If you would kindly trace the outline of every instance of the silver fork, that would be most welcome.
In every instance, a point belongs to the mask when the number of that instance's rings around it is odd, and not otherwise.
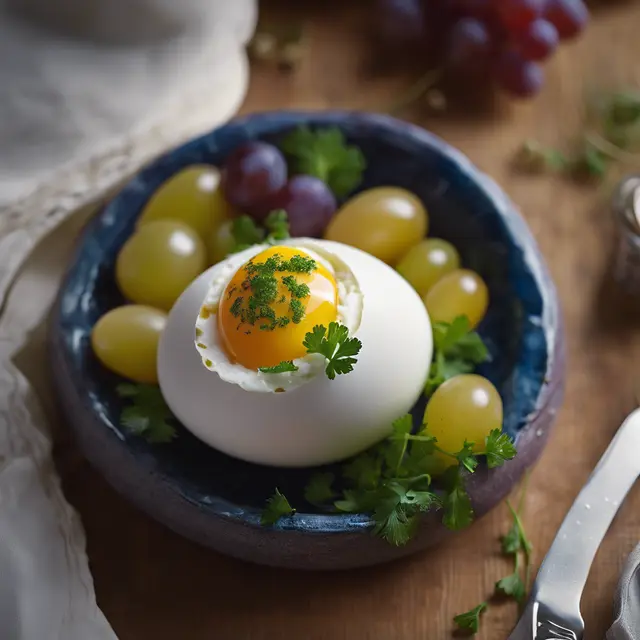
[[[533,586],[530,598],[519,621],[508,640],[579,640],[583,638],[584,624],[580,609],[581,596],[595,555],[621,503],[640,474],[640,409],[636,409],[624,421],[576,499],[564,520],[541,566]]]

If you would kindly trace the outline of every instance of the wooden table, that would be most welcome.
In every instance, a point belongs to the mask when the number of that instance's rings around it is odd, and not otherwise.
[[[508,561],[500,557],[497,537],[510,525],[506,508],[500,507],[472,528],[438,549],[387,566],[338,574],[293,573],[246,565],[195,546],[147,518],[114,493],[86,462],[66,451],[59,460],[66,492],[83,517],[99,603],[121,640],[287,639],[324,640],[435,640],[450,637],[452,616],[477,604],[491,593],[495,581],[512,570]],[[640,5],[612,3],[610,8],[599,11],[585,38],[564,48],[548,67],[546,89],[536,101],[520,104],[500,103],[494,111],[431,117],[417,111],[405,114],[463,150],[478,166],[496,179],[522,209],[548,261],[560,293],[566,320],[569,369],[566,400],[548,447],[531,478],[525,519],[536,548],[536,563],[544,555],[563,516],[633,402],[634,391],[639,390],[640,333],[638,316],[611,296],[605,279],[615,229],[600,188],[575,185],[557,178],[520,176],[509,167],[509,157],[525,138],[534,137],[548,144],[562,144],[580,130],[586,88],[640,83]],[[341,3],[298,3],[312,50],[297,73],[286,76],[270,70],[256,70],[243,112],[280,108],[385,107],[407,82],[407,77],[374,78],[365,70],[369,44],[359,27],[366,8],[345,0]],[[610,622],[613,593],[623,561],[640,538],[640,490],[635,489],[622,509],[595,561],[583,602],[588,638],[601,638]],[[485,616],[480,638],[505,638],[517,618],[515,605],[494,606]],[[274,16],[283,10],[269,1],[269,12]]]

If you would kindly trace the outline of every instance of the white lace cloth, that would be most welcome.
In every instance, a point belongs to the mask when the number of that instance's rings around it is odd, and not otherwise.
[[[51,416],[45,415],[49,392],[46,375],[45,323],[76,235],[103,196],[158,152],[197,132],[219,124],[235,112],[246,89],[247,69],[242,45],[255,26],[255,0],[188,0],[190,11],[204,10],[191,40],[187,28],[181,35],[181,62],[176,66],[176,40],[155,48],[144,57],[144,74],[130,74],[132,56],[114,54],[117,46],[79,66],[96,69],[91,83],[87,74],[75,83],[59,85],[58,79],[73,71],[71,61],[64,74],[64,53],[52,45],[49,35],[32,33],[29,40],[38,73],[25,82],[29,90],[7,92],[8,67],[27,53],[16,37],[7,38],[7,24],[0,9],[0,149],[0,305],[0,639],[5,640],[115,640],[114,633],[98,607],[86,556],[84,533],[78,516],[65,500],[51,457]],[[120,78],[117,99],[106,104],[101,127],[91,127],[85,119],[95,101],[105,98],[104,77]],[[28,142],[28,119],[48,137],[41,163],[20,141]],[[154,4],[166,5],[166,0],[126,0],[151,12]],[[123,0],[93,0],[87,4],[103,5],[112,1],[124,11]],[[79,133],[71,143],[64,140],[64,130]],[[55,6],[77,4],[79,0],[63,0]],[[7,171],[9,157],[20,169]],[[30,0],[24,4],[36,6],[49,0]],[[56,123],[49,116],[53,113],[66,121]],[[31,192],[18,202],[13,196]],[[144,80],[144,90],[139,90],[138,81]],[[21,128],[24,136],[12,135]]]

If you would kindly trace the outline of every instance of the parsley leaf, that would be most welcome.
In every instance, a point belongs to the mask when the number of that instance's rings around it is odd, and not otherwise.
[[[291,361],[282,361],[277,365],[269,367],[260,367],[258,370],[262,373],[274,374],[278,374],[288,372],[293,372],[298,371],[299,368]]]
[[[495,587],[496,593],[499,595],[503,595],[515,599],[518,603],[522,603],[524,601],[526,594],[526,590],[525,585],[520,575],[519,564],[517,561],[514,573],[507,576],[496,582]]]
[[[501,542],[502,550],[505,555],[515,555],[522,549],[520,531],[516,523],[514,523],[509,531],[505,535],[501,537]]]
[[[470,443],[465,440],[462,450],[455,455],[455,456],[459,463],[467,469],[470,473],[474,472],[478,465],[478,461],[476,456],[473,450],[474,443]]]
[[[479,631],[480,623],[480,616],[488,607],[487,602],[483,602],[469,611],[455,616],[454,621],[460,630],[469,631],[474,634]]]
[[[380,480],[382,471],[382,460],[373,454],[366,452],[356,456],[342,466],[342,475],[353,486],[366,489],[375,489]]]
[[[337,375],[345,374],[353,371],[353,365],[358,361],[355,357],[360,351],[362,344],[358,338],[348,338],[348,328],[335,322],[331,322],[328,329],[322,325],[315,325],[312,330],[306,334],[303,344],[309,354],[316,353],[323,355],[327,360],[325,372],[329,380],[334,380]]]
[[[265,220],[264,224],[267,230],[268,234],[265,241],[270,244],[276,244],[280,241],[290,237],[290,229],[287,212],[281,209],[270,212]]]
[[[443,479],[448,488],[447,492],[444,499],[444,509],[443,524],[448,528],[452,530],[457,530],[464,529],[472,523],[474,515],[469,496],[465,488],[463,475],[459,466],[452,466],[443,475]]]
[[[476,366],[489,358],[489,353],[479,334],[470,330],[469,322],[466,316],[459,316],[450,323],[435,323],[433,327],[434,357],[425,389],[426,395],[431,395],[438,387],[449,379],[460,374],[473,372]]]
[[[305,489],[304,494],[305,499],[310,503],[317,506],[323,506],[330,502],[336,497],[336,493],[332,487],[335,477],[333,473],[316,473],[311,478]]]
[[[305,126],[301,126],[286,137],[281,146],[282,150],[293,159],[294,170],[298,173],[314,176],[325,182],[338,198],[346,196],[360,184],[366,164],[365,158],[359,148],[347,144],[343,134],[337,127],[332,127],[314,131]]]
[[[141,436],[150,443],[158,444],[171,442],[177,435],[175,428],[170,422],[174,417],[166,404],[159,388],[155,385],[123,383],[116,387],[116,391],[120,397],[130,400],[132,404],[124,408],[120,417],[122,426],[135,435]]]
[[[261,229],[249,215],[243,215],[233,219],[231,227],[231,233],[234,241],[234,245],[232,249],[231,253],[236,253],[252,246],[256,244],[260,244],[264,238],[264,230]]]
[[[489,469],[501,466],[507,461],[512,459],[516,456],[517,451],[515,446],[507,434],[503,433],[500,429],[493,429],[490,433],[485,442],[485,453]]]
[[[266,506],[261,515],[260,523],[264,526],[270,526],[276,524],[280,518],[294,515],[296,511],[290,504],[285,496],[276,488],[274,493],[268,500]]]

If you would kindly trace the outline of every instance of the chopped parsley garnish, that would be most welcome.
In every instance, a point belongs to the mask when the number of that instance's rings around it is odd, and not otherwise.
[[[285,496],[276,488],[274,493],[268,500],[266,506],[261,515],[260,523],[264,526],[271,526],[277,523],[281,518],[294,515],[296,511],[290,504]]]
[[[131,401],[131,405],[124,408],[120,417],[122,426],[132,433],[142,437],[150,443],[156,444],[171,442],[177,435],[175,427],[171,423],[173,416],[166,404],[159,388],[155,385],[143,384],[124,383],[116,386],[116,391],[121,398],[125,398]]]
[[[488,607],[487,603],[484,602],[467,612],[455,616],[454,621],[460,630],[471,632],[473,635],[479,631],[480,623],[480,616]]]
[[[314,131],[305,126],[301,126],[286,137],[281,146],[282,150],[292,158],[295,172],[314,176],[325,182],[337,197],[341,198],[347,195],[360,184],[366,164],[364,156],[358,147],[352,145],[348,145],[341,131],[336,126]]]
[[[294,276],[290,275],[282,278],[283,283],[294,298],[304,298],[310,295],[310,289],[308,285],[304,283],[298,283]]]
[[[298,282],[294,275],[282,276],[281,281],[291,296],[288,306],[292,316],[277,316],[272,305],[277,302],[281,304],[286,302],[287,298],[280,289],[277,273],[285,272],[310,274],[318,267],[316,261],[298,254],[285,261],[277,252],[262,262],[249,261],[245,266],[247,276],[241,287],[245,295],[236,297],[230,308],[231,314],[240,320],[240,325],[244,323],[251,325],[258,323],[260,330],[270,331],[287,326],[290,322],[299,323],[305,315],[305,305],[300,301],[310,295],[310,289],[307,284]]]
[[[345,374],[353,371],[353,365],[358,361],[355,357],[360,351],[362,344],[358,338],[348,338],[348,328],[335,322],[331,322],[328,329],[322,325],[315,325],[312,331],[306,334],[303,344],[306,348],[308,353],[319,353],[327,359],[326,372],[327,377],[331,380],[335,379],[336,374]]]
[[[300,301],[296,299],[292,299],[289,304],[289,307],[292,313],[292,321],[297,324],[300,323],[304,316],[305,310],[303,305]]]
[[[477,365],[487,360],[490,355],[479,334],[470,330],[469,322],[466,316],[459,316],[450,323],[435,323],[433,327],[434,356],[425,390],[426,395],[432,395],[439,386],[449,379],[460,374],[473,372]]]
[[[291,361],[283,361],[277,365],[269,367],[260,367],[258,370],[263,373],[267,373],[278,374],[288,372],[293,372],[298,371],[298,367]]]

